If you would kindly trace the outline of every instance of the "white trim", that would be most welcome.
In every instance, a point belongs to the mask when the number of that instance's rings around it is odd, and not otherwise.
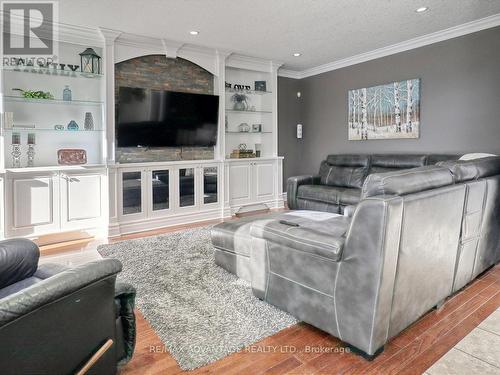
[[[494,15],[449,28],[405,41],[339,60],[300,71],[281,69],[278,73],[279,76],[291,78],[300,79],[312,76],[368,61],[387,56],[443,41],[480,31],[486,29],[500,26],[500,14]]]
[[[108,232],[110,237],[115,237],[120,235],[140,232],[173,226],[194,223],[202,221],[214,220],[221,219],[221,212],[219,208],[208,210],[189,213],[181,213],[174,215],[169,215],[164,217],[143,219],[127,222],[113,223],[108,226]]]
[[[303,73],[300,71],[291,70],[287,69],[279,69],[278,74],[278,76],[283,77],[297,79],[305,78],[303,76]]]

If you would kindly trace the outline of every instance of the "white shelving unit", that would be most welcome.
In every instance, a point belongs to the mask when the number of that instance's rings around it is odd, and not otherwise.
[[[0,129],[0,192],[6,205],[0,205],[0,238],[20,236],[46,241],[55,235],[58,240],[92,236],[113,236],[167,226],[227,217],[241,210],[283,207],[282,180],[282,158],[277,155],[277,70],[281,64],[217,50],[122,33],[116,30],[102,29],[88,29],[60,24],[59,61],[66,64],[80,65],[79,53],[91,46],[101,57],[102,73],[93,74],[43,67],[4,66],[0,73],[0,113],[13,112],[14,127],[8,128],[2,123]],[[115,162],[115,87],[114,64],[131,58],[152,54],[163,54],[170,58],[182,57],[199,65],[214,75],[214,93],[220,96],[218,138],[214,159],[121,164]],[[70,148],[86,150],[87,162],[84,166],[58,165],[57,150]],[[261,157],[245,159],[230,159],[231,152],[242,144],[252,150],[260,143]],[[12,160],[12,136],[17,132],[21,139],[21,167],[15,169]],[[22,97],[14,88],[50,92],[54,99],[30,99]],[[27,166],[28,136],[35,133],[35,157],[33,166]],[[244,108],[235,108],[231,98],[235,93],[244,94],[248,105]],[[84,130],[85,112],[93,113],[94,129]],[[225,82],[249,87],[242,91],[226,90]],[[64,87],[68,85],[72,92],[72,101],[63,100]],[[266,81],[266,91],[255,90],[255,81]],[[70,120],[77,121],[78,130],[68,130]],[[240,123],[248,123],[250,132],[240,132]]]
[[[64,68],[51,66],[47,67],[16,65],[3,65],[0,72],[0,113],[12,113],[13,121],[7,124],[3,115],[0,130],[0,177],[5,205],[2,209],[2,221],[0,237],[13,237],[20,236],[38,238],[61,232],[78,232],[78,236],[93,236],[105,232],[107,217],[107,189],[105,101],[105,74],[86,74],[79,69],[72,71],[67,65],[80,66],[80,53],[90,46],[104,60],[104,41],[98,30],[80,29],[78,35],[66,33],[62,27],[58,44],[58,63],[66,64]],[[87,163],[83,165],[60,165],[57,151],[62,149],[82,149],[86,151]],[[53,99],[36,99],[23,97],[19,91],[15,89],[49,92]],[[13,165],[13,135],[20,139],[20,168]],[[33,165],[28,165],[28,136],[35,139]],[[88,112],[92,113],[93,129],[85,130],[85,117]],[[71,91],[71,101],[63,101],[63,91],[68,86]],[[71,120],[78,124],[78,129],[67,128]]]

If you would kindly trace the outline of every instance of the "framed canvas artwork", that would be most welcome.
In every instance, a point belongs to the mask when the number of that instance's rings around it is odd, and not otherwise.
[[[356,140],[418,138],[420,129],[420,79],[412,79],[372,87],[349,90],[348,95],[348,140]]]

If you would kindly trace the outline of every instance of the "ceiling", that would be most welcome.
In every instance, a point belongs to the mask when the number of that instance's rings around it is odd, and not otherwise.
[[[134,34],[169,39],[203,46],[226,49],[243,54],[284,62],[284,67],[293,70],[303,70],[370,51],[492,15],[500,13],[500,0],[59,0],[59,17],[61,22],[84,26],[100,26]],[[422,14],[414,12],[420,6],[426,6],[430,9]],[[199,30],[199,35],[193,36],[188,33],[192,30]],[[300,57],[292,57],[293,52],[303,53]]]

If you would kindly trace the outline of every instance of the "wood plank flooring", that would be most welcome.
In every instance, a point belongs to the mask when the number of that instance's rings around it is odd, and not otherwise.
[[[384,352],[371,362],[344,350],[344,344],[337,339],[313,327],[303,323],[292,326],[245,349],[199,369],[187,372],[182,371],[164,347],[159,338],[140,312],[136,310],[137,322],[137,343],[134,356],[130,363],[120,370],[120,375],[219,374],[353,374],[421,374],[453,347],[487,317],[500,306],[500,264],[486,272],[460,292],[449,298],[440,309],[431,311],[387,344]],[[178,228],[171,228],[116,238],[111,242],[164,233],[206,225],[208,223],[200,223]],[[78,244],[62,247],[63,251],[78,251]],[[53,255],[58,250],[52,246],[47,252]]]

